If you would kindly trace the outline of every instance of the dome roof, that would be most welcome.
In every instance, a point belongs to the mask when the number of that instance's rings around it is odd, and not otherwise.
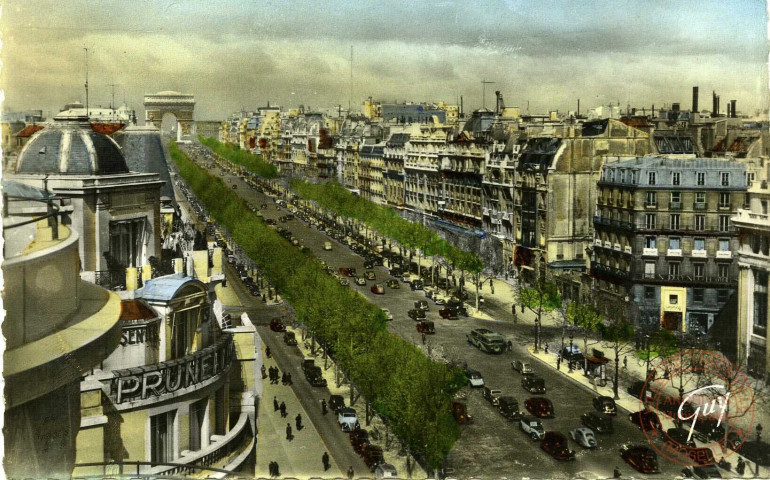
[[[69,120],[54,122],[35,134],[24,147],[17,162],[16,173],[93,175],[127,173],[129,172],[122,150],[112,138],[94,131],[85,117],[75,121]]]

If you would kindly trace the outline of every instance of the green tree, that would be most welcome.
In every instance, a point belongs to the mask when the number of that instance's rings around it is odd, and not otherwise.
[[[585,304],[575,301],[571,301],[566,308],[566,317],[573,325],[579,328],[583,338],[583,350],[587,355],[589,338],[592,334],[596,332],[603,321],[601,315],[593,305],[589,304]]]
[[[519,293],[519,302],[535,314],[535,339],[534,350],[536,354],[539,350],[540,344],[540,335],[542,314],[553,311],[561,306],[561,297],[555,284],[551,282],[547,282],[544,277],[540,277],[532,288],[522,288]]]
[[[605,348],[610,348],[614,353],[615,369],[614,373],[613,388],[614,398],[619,400],[618,389],[620,361],[621,356],[633,352],[633,345],[628,343],[634,339],[634,328],[630,323],[621,318],[612,317],[605,320],[599,327],[599,328]]]

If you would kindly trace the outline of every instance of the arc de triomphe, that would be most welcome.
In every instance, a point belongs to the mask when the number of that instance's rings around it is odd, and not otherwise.
[[[171,91],[163,91],[153,94],[145,94],[144,100],[145,114],[145,125],[154,125],[160,130],[164,114],[169,113],[173,114],[176,118],[177,122],[176,130],[178,142],[184,142],[189,141],[195,138],[196,132],[194,117],[194,108],[195,104],[194,95]]]

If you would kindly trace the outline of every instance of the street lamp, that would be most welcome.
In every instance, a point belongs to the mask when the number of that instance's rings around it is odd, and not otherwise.
[[[646,356],[646,370],[645,379],[647,380],[649,379],[650,371],[650,335],[648,334],[646,335],[645,336],[645,343],[647,355]]]
[[[573,363],[572,358],[573,348],[572,350],[573,344],[573,337],[574,335],[572,331],[570,331],[569,338],[569,353],[570,357],[568,365],[568,373],[572,373],[573,371]]]

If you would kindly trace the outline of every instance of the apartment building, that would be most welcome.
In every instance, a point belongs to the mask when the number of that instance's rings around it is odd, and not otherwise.
[[[497,237],[502,242],[503,250],[503,265],[506,267],[513,264],[514,246],[513,214],[514,208],[513,188],[516,162],[520,146],[514,137],[509,137],[508,141],[503,143],[494,142],[485,158],[485,174],[482,180],[482,227],[484,231]]]
[[[383,175],[385,142],[382,142],[375,145],[363,145],[360,150],[359,177],[360,196],[377,204],[385,204],[384,178]]]
[[[384,188],[385,199],[388,206],[400,210],[404,210],[404,194],[405,190],[404,181],[405,176],[404,171],[404,166],[407,150],[406,146],[410,139],[410,133],[393,133],[387,141],[383,153],[384,167],[383,165]]]
[[[440,171],[440,153],[446,151],[447,144],[452,134],[453,127],[438,123],[414,124],[406,148],[406,157],[404,163],[404,209],[417,213],[426,213],[432,215],[436,215],[445,202]]]
[[[716,316],[737,288],[738,270],[733,253],[738,250],[738,235],[730,217],[744,205],[746,192],[745,166],[737,162],[713,159],[673,159],[661,157],[639,157],[629,160],[605,163],[598,184],[596,214],[594,221],[595,233],[591,266],[596,301],[606,313],[625,312],[626,317],[644,326],[704,335],[712,327]]]

